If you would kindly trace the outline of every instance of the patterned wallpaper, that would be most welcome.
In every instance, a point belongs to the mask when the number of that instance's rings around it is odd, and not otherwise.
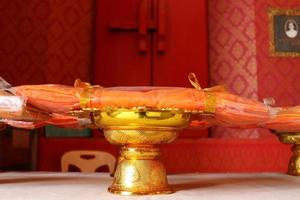
[[[300,8],[300,0],[266,0],[262,1],[258,0],[209,0],[209,30],[210,75],[211,85],[221,84],[225,83],[231,91],[238,95],[261,100],[266,97],[273,97],[276,101],[276,105],[281,106],[286,105],[300,105],[300,84],[298,80],[300,76],[300,58],[282,57],[275,57],[270,55],[269,50],[269,29],[268,8]],[[272,137],[268,130],[249,130],[245,131],[229,129],[217,128],[212,131],[214,137],[237,138],[253,138]]]
[[[269,22],[267,13],[269,8],[278,8],[285,9],[283,8],[291,9],[300,7],[300,0],[276,0],[278,1],[270,0],[265,0],[263,1],[255,1],[256,21],[255,19],[256,31],[257,56],[258,76],[258,83],[259,87],[258,94],[260,99],[267,97],[272,97],[276,100],[276,104],[281,106],[286,105],[292,106],[293,105],[300,105],[300,83],[299,79],[300,75],[300,58],[284,57],[275,57],[270,55],[269,50]]]
[[[0,75],[6,79],[14,85],[25,84],[52,83],[73,84],[74,78],[80,78],[84,80],[89,80],[89,76],[93,58],[92,58],[94,46],[93,42],[93,25],[95,17],[96,0],[13,0],[0,0]],[[300,74],[300,58],[283,58],[270,56],[268,49],[269,37],[267,11],[268,7],[295,8],[300,6],[299,0],[268,0],[264,1],[254,0],[208,0],[209,30],[210,80],[211,85],[226,84],[232,92],[249,98],[260,99],[271,96],[275,98],[278,105],[293,105],[300,104],[300,85],[298,81]],[[217,128],[211,134],[216,137],[257,138],[270,135],[262,131],[253,130],[241,131]]]
[[[93,46],[92,41],[93,22],[95,12],[94,8],[95,0],[46,0],[42,1],[38,0],[0,0],[0,75],[2,76],[14,85],[25,84],[52,83],[73,84],[75,78],[80,78],[84,80],[89,80],[89,69],[91,65],[91,58]]]
[[[224,83],[228,86],[231,91],[239,95],[251,98],[257,98],[257,80],[256,57],[255,28],[254,19],[255,15],[253,2],[254,0],[237,1],[233,0],[209,0],[209,34],[210,71],[211,85],[214,85]]]
[[[209,39],[210,73],[210,84],[212,85],[225,84],[232,93],[254,99],[258,99],[257,71],[256,56],[255,27],[254,18],[255,20],[254,0],[209,0]],[[260,136],[258,130],[238,130],[226,128],[221,128],[217,127],[212,129],[212,136],[215,137],[242,138],[256,138]]]

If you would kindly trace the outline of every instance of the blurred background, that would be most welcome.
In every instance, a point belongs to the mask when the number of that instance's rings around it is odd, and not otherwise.
[[[53,83],[71,85],[76,78],[95,84],[106,86],[132,86],[139,85],[191,87],[187,78],[188,72],[195,72],[203,88],[224,83],[232,93],[249,98],[260,100],[266,97],[273,97],[276,101],[276,105],[300,105],[300,84],[298,80],[300,73],[300,59],[296,57],[278,57],[270,55],[269,49],[270,39],[270,21],[267,9],[274,8],[288,9],[300,6],[300,0],[239,0],[66,0],[0,0],[0,75],[12,85]],[[163,146],[163,159],[169,173],[198,172],[247,172],[276,171],[285,172],[290,154],[289,146],[281,144],[269,131],[260,129],[242,130],[219,128],[212,128],[211,130],[195,131],[183,131],[176,143]],[[0,170],[35,170],[60,171],[60,158],[67,151],[79,149],[102,150],[117,156],[118,148],[107,143],[103,137],[101,131],[60,129],[50,126],[39,130],[29,131],[10,128],[3,129],[0,134]],[[179,156],[170,156],[175,153]]]

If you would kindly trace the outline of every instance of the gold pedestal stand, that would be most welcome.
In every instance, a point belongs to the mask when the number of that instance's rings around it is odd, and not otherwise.
[[[172,189],[168,184],[165,169],[162,163],[158,159],[160,152],[159,148],[150,145],[148,146],[129,146],[131,145],[121,147],[121,150],[117,168],[115,173],[114,180],[112,184],[108,190],[113,193],[128,195],[133,194],[165,194],[172,193]]]
[[[300,176],[300,133],[280,133],[282,134],[277,133],[278,136],[280,141],[284,143],[291,144],[293,144],[292,151],[293,154],[289,162],[288,170],[287,174],[295,176]]]
[[[108,111],[100,111],[94,113],[94,121],[97,126],[103,128],[105,137],[111,144],[121,145],[121,149],[112,185],[108,189],[110,192],[124,195],[139,194],[167,194],[173,192],[167,181],[166,172],[163,163],[159,159],[161,153],[158,144],[168,143],[172,142],[177,136],[179,131],[188,125],[190,120],[190,114],[177,110],[159,110],[137,109],[115,109]]]

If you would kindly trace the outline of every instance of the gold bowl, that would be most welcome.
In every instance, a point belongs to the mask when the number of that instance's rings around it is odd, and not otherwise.
[[[103,128],[105,138],[111,143],[117,145],[121,145],[120,153],[112,185],[108,189],[110,192],[124,195],[139,194],[167,194],[173,192],[167,180],[166,173],[163,163],[159,160],[160,154],[159,144],[169,143],[176,139],[179,131],[189,125],[190,118],[190,114],[184,111],[178,110],[162,110],[140,109],[111,109],[95,112],[93,112],[93,118],[95,126]]]

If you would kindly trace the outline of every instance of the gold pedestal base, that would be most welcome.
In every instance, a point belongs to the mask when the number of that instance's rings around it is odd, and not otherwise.
[[[292,148],[293,154],[289,162],[288,174],[291,175],[296,176],[300,176],[300,144],[294,144],[294,146]]]
[[[164,109],[160,110],[156,110],[144,108],[138,108],[130,109],[120,108],[118,109],[109,109],[93,113],[93,119],[96,126],[103,128],[105,138],[112,144],[121,146],[120,154],[112,185],[108,188],[109,192],[125,195],[129,195],[136,194],[140,195],[159,194],[168,194],[173,192],[167,181],[166,172],[163,163],[159,161],[160,153],[159,144],[169,143],[175,140],[180,130],[189,125],[190,119],[190,113],[180,110]]]
[[[121,147],[119,160],[114,177],[112,185],[108,188],[109,192],[125,195],[137,194],[141,195],[146,194],[168,194],[173,192],[167,181],[166,173],[165,169],[163,165],[158,159],[160,155],[160,149],[154,145],[126,145]]]
[[[289,144],[293,144],[292,151],[293,154],[289,162],[288,170],[287,174],[294,176],[300,176],[300,133],[282,133],[284,134],[279,134],[279,138],[281,142]]]

